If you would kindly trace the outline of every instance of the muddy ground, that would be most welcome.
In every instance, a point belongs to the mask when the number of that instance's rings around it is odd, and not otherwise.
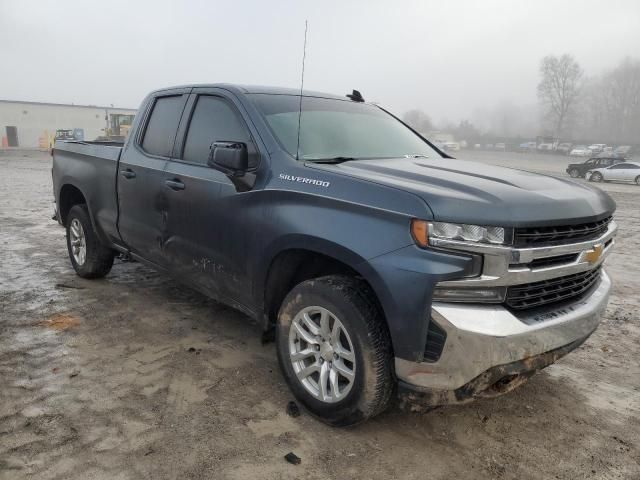
[[[278,370],[273,344],[261,345],[259,328],[240,313],[215,303],[137,263],[117,263],[105,280],[85,281],[75,275],[68,260],[63,229],[50,219],[52,212],[50,157],[40,153],[0,155],[0,479],[265,479],[492,478],[517,479],[640,478],[640,258],[640,186],[603,184],[617,201],[620,230],[615,253],[608,259],[608,269],[615,283],[612,300],[600,328],[580,349],[534,377],[530,382],[509,395],[462,406],[442,408],[429,413],[408,413],[395,409],[363,425],[348,429],[329,428],[304,413],[296,419],[285,415],[286,403],[292,399]],[[564,158],[482,153],[479,160],[560,174],[567,162]],[[291,450],[303,459],[299,466],[287,464],[282,457]]]

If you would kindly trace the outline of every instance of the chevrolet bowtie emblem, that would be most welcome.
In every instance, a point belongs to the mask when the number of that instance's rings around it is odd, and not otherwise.
[[[591,264],[595,264],[599,260],[602,255],[604,248],[603,244],[596,244],[598,245],[594,245],[592,250],[585,252],[584,259]]]

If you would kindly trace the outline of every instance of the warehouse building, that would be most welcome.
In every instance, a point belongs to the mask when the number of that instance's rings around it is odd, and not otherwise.
[[[20,101],[0,100],[0,148],[36,148],[45,149],[51,147],[58,131],[58,138],[73,138],[79,140],[93,140],[99,137],[114,136],[126,137],[136,112],[134,109],[81,105],[47,103]]]

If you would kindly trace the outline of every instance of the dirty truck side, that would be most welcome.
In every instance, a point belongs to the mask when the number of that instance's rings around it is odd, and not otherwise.
[[[614,200],[597,189],[567,180],[451,159],[382,108],[365,102],[355,91],[349,98],[283,89],[224,85],[197,85],[155,91],[144,100],[126,145],[58,141],[54,149],[53,183],[59,221],[66,227],[70,261],[80,277],[106,276],[117,253],[126,254],[252,316],[264,326],[265,334],[274,333],[281,370],[294,395],[311,413],[334,426],[358,423],[384,410],[395,395],[432,405],[461,402],[477,397],[504,393],[585,341],[596,328],[607,303],[611,282],[601,265],[615,243]]]

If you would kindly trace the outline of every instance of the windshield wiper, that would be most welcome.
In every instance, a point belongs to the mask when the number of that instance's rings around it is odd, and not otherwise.
[[[357,158],[353,157],[342,156],[339,156],[330,158],[310,159],[305,159],[305,161],[308,161],[313,163],[332,164],[337,164],[348,161],[357,160]]]

